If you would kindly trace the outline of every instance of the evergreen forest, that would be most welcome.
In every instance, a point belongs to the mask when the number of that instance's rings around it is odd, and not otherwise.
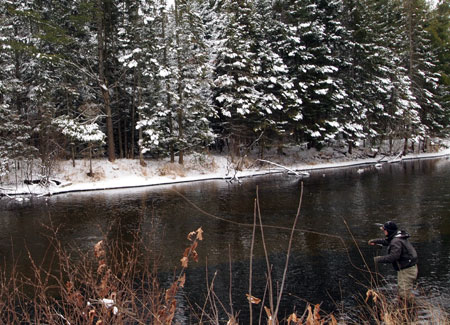
[[[208,150],[227,150],[236,155],[253,143],[262,157],[266,148],[276,148],[280,153],[285,145],[300,145],[318,149],[331,144],[341,143],[349,152],[359,145],[374,146],[382,142],[401,139],[406,144],[424,144],[432,138],[447,136],[450,116],[450,47],[449,42],[450,2],[442,0],[433,5],[423,0],[175,0],[169,4],[164,0],[2,0],[0,6],[0,174],[5,174],[11,161],[40,159],[44,161],[92,156],[108,158],[111,162],[118,158],[138,159],[165,157],[182,164],[185,153]]]

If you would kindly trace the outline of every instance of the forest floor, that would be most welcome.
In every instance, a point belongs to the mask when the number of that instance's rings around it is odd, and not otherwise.
[[[397,154],[390,155],[364,148],[355,148],[352,154],[347,153],[345,148],[327,147],[319,151],[297,147],[284,148],[283,154],[267,151],[263,159],[258,159],[258,154],[250,152],[242,158],[232,160],[229,154],[221,153],[197,153],[184,156],[184,164],[170,163],[169,158],[159,159],[145,159],[146,166],[141,166],[139,159],[117,159],[113,162],[103,159],[62,160],[54,162],[50,174],[44,177],[39,171],[40,167],[36,164],[33,172],[25,172],[31,168],[18,170],[17,174],[13,173],[1,179],[0,195],[7,196],[51,195],[70,192],[96,190],[150,186],[217,179],[222,179],[230,181],[239,181],[243,178],[252,176],[286,172],[303,176],[314,170],[339,168],[353,166],[375,166],[382,169],[383,164],[395,163],[403,160],[436,158],[450,155],[449,141],[443,141],[439,146],[435,146],[432,152],[411,152],[404,156]],[[400,152],[400,149],[392,152]]]

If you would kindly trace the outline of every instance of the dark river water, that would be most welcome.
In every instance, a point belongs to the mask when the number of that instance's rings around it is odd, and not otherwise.
[[[324,310],[331,311],[343,305],[350,309],[369,283],[362,255],[372,270],[374,255],[383,253],[367,245],[367,239],[383,236],[376,223],[394,220],[411,234],[411,239],[419,254],[419,275],[417,292],[450,312],[450,160],[444,158],[387,164],[378,170],[373,166],[314,171],[309,178],[303,179],[283,174],[242,179],[240,184],[227,182],[223,180],[122,190],[74,193],[19,202],[4,198],[0,200],[0,258],[7,269],[13,258],[19,261],[18,270],[26,272],[29,267],[26,250],[37,260],[44,256],[48,244],[42,224],[62,225],[58,233],[64,240],[87,251],[108,232],[115,231],[117,227],[134,229],[143,216],[142,234],[156,236],[159,251],[162,256],[160,270],[162,284],[169,281],[188,243],[186,235],[202,226],[204,237],[198,248],[199,262],[190,265],[183,294],[179,299],[180,310],[178,318],[182,323],[189,323],[189,303],[203,305],[206,293],[206,273],[210,280],[217,271],[214,281],[215,292],[228,309],[231,291],[234,312],[239,311],[241,323],[248,319],[248,306],[245,295],[249,290],[249,267],[255,199],[258,193],[262,221],[265,226],[264,237],[274,278],[274,291],[282,278],[290,232],[297,211],[302,181],[304,190],[300,215],[294,237],[280,316],[296,311],[302,314],[306,303],[321,303]],[[267,269],[260,230],[255,237],[252,279],[252,295],[261,298],[264,294]],[[395,274],[390,265],[380,267],[380,271],[389,283],[396,283]]]

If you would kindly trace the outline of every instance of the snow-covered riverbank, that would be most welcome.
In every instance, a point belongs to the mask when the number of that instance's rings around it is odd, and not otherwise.
[[[438,158],[450,155],[450,149],[444,148],[437,152],[409,154],[400,158],[396,156],[389,157],[378,155],[373,158],[368,158],[368,155],[360,152],[350,156],[331,149],[318,152],[314,150],[291,152],[285,155],[268,157],[264,160],[250,159],[243,159],[241,170],[236,171],[236,160],[233,164],[227,155],[206,155],[194,154],[186,157],[184,166],[169,163],[168,159],[160,160],[146,160],[147,166],[143,167],[139,164],[139,160],[119,159],[112,163],[104,159],[92,161],[93,176],[87,176],[90,169],[89,160],[77,160],[74,168],[71,161],[61,161],[56,164],[52,173],[49,184],[45,186],[38,184],[26,184],[19,182],[12,184],[2,184],[0,192],[1,196],[46,195],[51,195],[70,192],[100,190],[161,185],[217,179],[231,180],[235,181],[246,177],[286,172],[303,176],[309,172],[314,170],[340,168],[354,166],[368,166],[373,165],[381,169],[384,164],[395,163],[404,160]]]

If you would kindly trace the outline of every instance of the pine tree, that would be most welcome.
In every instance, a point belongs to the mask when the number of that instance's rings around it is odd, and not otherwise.
[[[382,38],[379,34],[380,21],[376,20],[376,10],[370,1],[360,1],[346,0],[343,4],[340,20],[344,22],[347,33],[344,37],[346,43],[344,47],[345,51],[341,57],[340,74],[346,91],[345,106],[340,115],[340,122],[344,125],[343,136],[348,141],[350,152],[354,143],[362,139],[368,140],[370,145],[374,145],[376,139],[381,139],[384,134],[384,127],[383,122],[385,114],[384,106],[385,94],[389,92],[387,78],[382,71],[388,71],[385,61],[390,51],[381,44],[377,44],[376,40]]]
[[[402,51],[403,45],[398,35],[399,26],[401,25],[399,9],[394,2],[388,0],[375,2],[369,1],[358,3],[354,15],[354,33],[356,40],[354,50],[354,63],[352,67],[356,88],[353,93],[361,104],[368,122],[365,127],[367,133],[371,139],[382,141],[387,137],[390,141],[392,150],[393,138],[410,138],[423,133],[418,116],[418,104],[412,92],[412,85],[402,61]]]
[[[429,23],[426,29],[430,34],[431,40],[432,52],[437,59],[435,62],[435,67],[432,71],[439,74],[440,78],[437,93],[439,103],[444,110],[444,114],[440,116],[437,120],[438,123],[444,126],[442,133],[444,134],[448,134],[448,127],[450,120],[450,113],[447,108],[450,107],[450,21],[448,18],[450,15],[450,4],[448,1],[440,0],[436,8],[431,13]]]
[[[223,136],[228,138],[231,148],[232,157],[239,156],[242,147],[249,144],[257,137],[255,132],[258,126],[257,121],[249,118],[256,110],[256,104],[261,95],[255,87],[258,79],[258,67],[256,63],[256,56],[254,40],[255,27],[252,21],[252,3],[246,0],[236,1],[225,1],[223,8],[228,16],[227,23],[220,36],[220,41],[222,45],[219,49],[215,67],[214,76],[213,99],[222,124]]]
[[[111,105],[110,82],[109,82],[106,74],[108,61],[109,59],[107,49],[109,34],[108,34],[111,30],[112,25],[110,19],[112,14],[110,5],[113,3],[102,0],[96,0],[96,9],[95,13],[97,33],[97,43],[98,55],[97,59],[98,69],[98,85],[102,95],[104,112],[106,116],[108,152],[108,160],[112,162],[115,160],[115,148],[112,109]]]
[[[329,94],[331,104],[335,107],[328,125],[334,128],[335,132],[333,143],[336,140],[345,142],[348,146],[348,152],[352,154],[352,150],[355,145],[360,145],[360,140],[368,138],[367,121],[367,106],[363,102],[365,96],[362,84],[361,86],[362,78],[360,71],[364,69],[361,65],[361,44],[358,43],[357,34],[359,20],[357,8],[358,4],[351,0],[345,1],[335,1],[329,2],[324,7],[327,41],[330,51],[328,55],[337,71],[328,77],[332,82],[332,86]]]
[[[343,115],[339,113],[344,110],[344,100],[347,95],[343,86],[343,82],[339,75],[342,38],[341,34],[345,33],[345,29],[339,21],[340,2],[333,2],[310,0],[301,0],[299,1],[288,1],[285,6],[288,11],[287,21],[295,32],[297,37],[298,46],[289,53],[291,64],[289,64],[292,73],[296,81],[297,90],[300,98],[303,102],[303,115],[301,137],[305,139],[313,146],[320,147],[330,141],[334,141],[342,130],[338,117]]]
[[[258,132],[265,132],[264,141],[260,139],[260,155],[262,156],[265,145],[271,145],[271,142],[277,144],[279,153],[281,153],[283,144],[290,139],[294,131],[292,125],[302,119],[301,108],[302,101],[297,95],[294,84],[294,80],[289,74],[289,70],[282,58],[283,52],[283,44],[287,43],[288,26],[282,23],[272,7],[272,2],[267,0],[260,0],[256,2],[254,18],[255,22],[255,44],[257,75],[255,87],[260,95],[256,102],[255,113],[253,118],[256,122],[255,129]]]
[[[145,74],[152,75],[153,79],[152,86],[153,98],[142,107],[139,127],[143,134],[143,147],[154,154],[164,154],[169,153],[173,163],[176,151],[179,157],[179,163],[183,164],[183,155],[185,150],[208,145],[212,138],[207,117],[211,114],[207,99],[210,85],[206,82],[207,71],[207,52],[204,42],[204,32],[195,2],[183,1],[176,4],[172,11],[168,10],[166,4],[161,3],[154,12],[153,20],[154,42],[149,43],[159,45],[148,52],[154,53],[153,59],[147,60],[147,66],[153,65],[153,69]]]
[[[0,28],[0,39],[2,50],[0,55],[1,75],[0,89],[1,93],[0,100],[1,109],[2,157],[6,158],[31,160],[39,157],[37,149],[41,150],[41,156],[44,160],[47,155],[43,134],[38,132],[42,129],[43,121],[50,103],[51,98],[50,94],[56,78],[50,74],[48,70],[44,68],[49,60],[41,55],[43,44],[42,38],[39,37],[39,12],[35,7],[32,1],[26,1],[19,3],[5,2],[0,6],[0,11],[3,23]],[[37,139],[37,148],[32,145],[32,138]]]
[[[118,134],[119,140],[120,155],[133,159],[137,145],[141,165],[145,165],[144,158],[144,137],[143,130],[140,126],[141,121],[144,117],[146,109],[154,104],[155,100],[154,77],[157,68],[156,57],[156,33],[155,20],[156,4],[152,1],[141,1],[135,2],[131,1],[123,3],[119,6],[118,47],[118,61],[123,67],[125,73],[120,82],[118,101],[120,112]]]
[[[148,14],[151,19],[147,22],[145,30],[151,34],[151,39],[145,38],[145,45],[147,60],[145,76],[148,80],[144,89],[147,94],[146,99],[140,106],[138,128],[143,133],[142,144],[143,152],[149,152],[154,156],[170,154],[171,162],[174,162],[175,151],[174,118],[172,111],[173,107],[174,89],[174,84],[173,80],[174,74],[172,70],[173,64],[173,34],[171,26],[172,21],[169,18],[169,13],[166,1],[162,0],[154,4],[151,10]]]
[[[199,13],[203,23],[205,32],[204,39],[207,51],[208,62],[207,63],[208,69],[205,69],[207,73],[205,77],[209,82],[207,101],[213,110],[208,117],[210,124],[211,130],[215,138],[215,148],[222,152],[223,149],[226,142],[227,133],[224,128],[223,118],[219,116],[217,107],[214,100],[215,93],[213,89],[214,87],[214,81],[217,75],[215,70],[217,65],[219,56],[226,40],[223,36],[227,25],[229,24],[230,15],[226,11],[226,2],[219,0],[213,0],[211,1],[197,1],[199,8]]]
[[[0,102],[0,178],[13,170],[13,168],[23,162],[31,161],[37,157],[37,151],[35,147],[31,145],[31,138],[32,130],[30,126],[10,105],[9,96],[5,88],[0,87],[0,91],[2,95],[2,99]]]
[[[443,107],[438,103],[439,74],[434,72],[434,67],[437,60],[431,47],[430,35],[425,29],[427,21],[427,8],[424,2],[419,0],[406,0],[404,3],[404,16],[403,23],[404,27],[403,32],[407,37],[407,42],[405,50],[405,65],[408,70],[408,74],[409,78],[412,82],[412,91],[420,107],[420,117],[422,124],[427,128],[427,133],[432,136],[439,133],[444,127],[440,122],[445,120],[445,113]]]
[[[202,148],[209,145],[213,137],[207,118],[213,114],[212,107],[208,101],[210,94],[210,83],[207,78],[209,76],[208,53],[207,43],[205,41],[205,32],[202,19],[199,13],[201,7],[194,1],[175,1],[176,29],[176,33],[175,37],[177,48],[176,54],[177,66],[176,72],[177,76],[176,85],[178,92],[177,122],[178,136],[179,163],[183,163],[182,155],[186,149],[198,147]]]

